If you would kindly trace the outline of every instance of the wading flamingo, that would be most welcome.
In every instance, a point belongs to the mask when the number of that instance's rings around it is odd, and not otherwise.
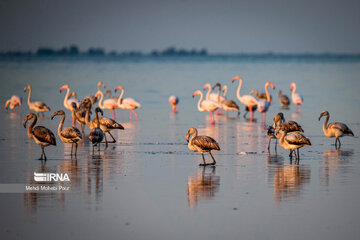
[[[100,151],[100,144],[104,138],[104,134],[100,127],[100,123],[98,115],[98,113],[99,111],[102,115],[103,113],[103,112],[98,106],[95,110],[96,117],[95,122],[95,126],[89,134],[89,139],[91,142],[93,146],[93,155],[94,153],[94,147],[97,146],[98,146],[98,151]]]
[[[237,90],[237,97],[239,101],[247,107],[250,112],[250,121],[254,120],[253,119],[253,107],[256,106],[257,106],[258,102],[253,96],[249,95],[245,95],[241,96],[240,94],[240,90],[242,85],[242,78],[238,76],[237,76],[232,79],[232,82],[235,82],[237,79],[239,82],[239,84]]]
[[[267,100],[260,99],[262,100],[258,101],[257,108],[258,111],[260,112],[263,123],[266,119],[266,114],[264,118],[263,116],[265,114],[270,106],[271,103],[270,102],[271,100],[270,95],[267,88],[269,87],[273,87],[271,88],[275,89],[275,87],[272,83],[268,82],[266,82],[265,85],[265,91],[267,98]]]
[[[115,92],[116,92],[121,89],[121,93],[117,101],[117,107],[121,109],[125,109],[130,110],[130,115],[129,119],[131,120],[132,116],[132,112],[134,114],[137,120],[138,120],[138,116],[134,110],[141,107],[141,104],[132,98],[122,98],[124,94],[124,88],[121,86],[119,86],[115,88]]]
[[[198,111],[202,112],[204,111],[208,111],[210,116],[210,120],[211,120],[210,124],[213,125],[215,124],[214,114],[213,112],[219,108],[220,108],[220,106],[217,102],[210,100],[206,100],[202,101],[203,97],[203,93],[199,90],[198,90],[193,93],[193,97],[197,96],[195,95],[200,95],[200,97],[197,105]]]
[[[15,95],[13,95],[10,99],[6,101],[5,105],[5,109],[11,108],[9,109],[14,110],[16,106],[17,108],[18,106],[18,110],[19,108],[22,103],[22,99],[19,97]]]
[[[70,94],[70,89],[68,85],[66,84],[60,88],[60,92],[61,94],[64,89],[68,90],[67,91],[63,102],[65,108],[71,111],[72,111],[73,107],[72,108],[72,103],[75,103],[78,108],[80,104],[76,99],[73,98],[71,100],[69,97],[74,93]],[[76,118],[72,117],[72,126],[75,127],[75,119]],[[76,96],[76,93],[75,94]]]
[[[328,123],[330,116],[329,112],[327,111],[323,111],[320,115],[318,120],[320,121],[320,119],[324,116],[326,116],[326,119],[323,124],[323,131],[325,136],[329,138],[335,137],[336,138],[335,142],[335,146],[337,149],[337,142],[339,142],[339,148],[341,145],[341,143],[339,138],[345,136],[354,136],[354,135],[351,129],[349,129],[347,125],[343,123],[339,122],[335,122],[328,124]]]
[[[186,139],[188,143],[188,148],[193,151],[197,151],[201,153],[203,161],[203,164],[198,164],[201,166],[211,165],[215,165],[217,163],[216,162],[212,154],[211,155],[211,150],[215,150],[220,151],[220,148],[218,143],[212,138],[208,136],[198,136],[198,133],[196,128],[190,128],[187,133],[186,138]],[[206,163],[205,160],[204,155],[205,151],[209,153],[213,161],[212,163]],[[190,138],[191,134],[193,136]]]
[[[236,102],[232,100],[226,99],[227,90],[227,86],[225,84],[221,90],[221,85],[220,83],[216,83],[213,87],[213,89],[216,87],[220,88],[219,89],[218,95],[220,95],[220,92],[223,91],[223,99],[221,102],[217,102],[220,104],[221,108],[225,110],[226,112],[227,117],[228,115],[228,111],[236,111],[238,116],[239,116],[240,112],[239,107],[236,103]],[[219,97],[218,99],[220,99]]]
[[[52,110],[44,103],[39,101],[31,102],[31,97],[32,89],[30,85],[28,85],[24,88],[24,92],[27,92],[25,91],[29,90],[28,99],[27,101],[29,109],[36,112],[39,117],[39,112],[41,112],[43,116],[44,114],[44,112]]]
[[[177,106],[179,102],[179,98],[176,96],[173,95],[169,97],[169,103],[171,104],[172,110],[173,113],[177,113],[178,112],[178,108]]]
[[[77,146],[79,145],[76,143],[82,139],[82,135],[78,128],[72,127],[68,127],[63,129],[63,124],[65,120],[65,112],[62,110],[58,110],[52,114],[51,119],[58,115],[62,116],[62,118],[59,124],[58,129],[58,135],[64,144],[65,143],[70,143],[72,144],[71,149],[71,157],[73,154],[73,147],[75,143],[75,152],[74,154],[76,157],[77,153]]]
[[[96,98],[100,97],[99,102],[99,107],[102,109],[109,109],[111,113],[112,119],[116,120],[115,108],[117,108],[117,102],[113,99],[109,99],[103,100],[104,96],[101,90],[99,90],[95,95]]]
[[[303,98],[300,94],[296,93],[295,94],[296,89],[296,85],[293,81],[290,86],[290,90],[292,90],[292,101],[296,106],[297,104],[297,111],[299,114],[300,110],[300,105],[304,104],[303,103]]]
[[[28,113],[26,117],[24,118],[23,123],[24,128],[26,128],[26,124],[29,120],[34,119],[28,128],[27,133],[28,137],[34,140],[36,144],[40,145],[42,150],[42,152],[41,156],[38,160],[43,160],[43,155],[45,161],[47,158],[44,151],[44,147],[46,147],[50,145],[52,145],[56,146],[56,140],[54,135],[52,131],[47,128],[42,126],[38,126],[34,127],[37,121],[37,116],[33,113]]]

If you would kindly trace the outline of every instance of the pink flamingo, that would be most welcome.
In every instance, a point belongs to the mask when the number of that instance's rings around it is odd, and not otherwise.
[[[13,95],[10,99],[6,101],[5,105],[5,109],[8,109],[10,105],[10,109],[13,110],[14,110],[16,106],[17,107],[19,108],[22,103],[22,99],[19,97],[15,95]]]
[[[300,94],[296,93],[295,94],[296,89],[296,85],[293,81],[290,86],[290,90],[292,90],[292,102],[297,105],[297,111],[299,114],[300,110],[300,105],[304,104],[303,103],[303,98]]]
[[[112,119],[116,120],[115,108],[117,108],[117,102],[113,99],[107,99],[103,101],[104,96],[101,90],[98,90],[95,96],[97,99],[100,94],[99,107],[102,109],[109,109],[111,113]]]
[[[115,88],[115,92],[117,92],[117,90],[121,90],[122,91],[118,99],[117,103],[117,107],[122,109],[126,109],[130,110],[130,115],[129,119],[131,120],[132,116],[132,112],[134,114],[138,122],[138,117],[135,111],[134,110],[141,107],[141,104],[133,99],[134,98],[126,98],[122,99],[124,92],[124,88],[121,86],[119,86]]]
[[[37,101],[32,102],[31,99],[32,89],[30,85],[28,85],[24,88],[24,92],[27,92],[25,91],[29,90],[28,99],[27,101],[29,109],[36,112],[38,116],[39,114],[40,111],[44,117],[44,112],[52,110],[43,102]]]
[[[262,99],[258,102],[257,106],[257,110],[261,113],[261,118],[262,118],[264,122],[266,118],[267,117],[263,118],[264,113],[265,115],[268,109],[271,104],[271,98],[267,88],[269,87],[273,87],[271,88],[275,89],[275,87],[272,83],[268,82],[266,82],[265,85],[265,91],[267,99],[268,100],[264,100]]]
[[[169,97],[169,103],[170,103],[172,107],[172,111],[173,113],[177,113],[178,112],[178,108],[177,105],[179,102],[179,98],[176,96],[173,95]]]
[[[78,99],[71,98],[73,99],[69,99],[70,95],[70,89],[68,85],[66,84],[60,88],[60,94],[65,88],[67,91],[67,92],[65,96],[64,101],[63,103],[65,108],[71,111],[72,111],[73,107],[72,106],[73,101],[75,103],[78,108],[80,104],[77,100]],[[72,117],[72,126],[75,127],[75,119],[76,118]],[[73,94],[72,92],[71,97]]]
[[[214,114],[213,112],[218,109],[220,108],[220,106],[217,102],[210,100],[206,100],[202,101],[203,99],[203,93],[199,90],[198,90],[193,93],[193,97],[197,96],[195,95],[200,95],[200,98],[198,102],[197,107],[200,112],[207,111],[209,112],[209,115],[211,120],[210,124],[213,125],[215,124]]]
[[[237,76],[232,79],[232,82],[234,82],[237,80],[239,80],[239,84],[237,90],[237,96],[238,100],[248,108],[250,112],[250,121],[254,120],[253,119],[253,107],[257,105],[258,103],[258,102],[255,97],[254,97],[250,95],[246,95],[240,96],[240,91],[242,84],[242,78],[238,76]]]

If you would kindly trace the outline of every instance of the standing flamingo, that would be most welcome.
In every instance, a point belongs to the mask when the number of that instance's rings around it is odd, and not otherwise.
[[[94,96],[98,98],[100,95],[99,106],[102,109],[109,109],[111,113],[112,119],[116,120],[115,108],[117,108],[117,102],[113,99],[109,99],[103,100],[104,96],[101,90],[99,90]]]
[[[292,90],[292,102],[297,105],[297,111],[299,114],[300,110],[300,105],[304,104],[303,103],[303,98],[300,94],[296,93],[295,94],[296,89],[296,85],[293,81],[290,86],[290,90]]]
[[[41,146],[42,152],[41,156],[38,160],[43,160],[43,155],[45,160],[47,160],[47,158],[44,151],[44,147],[46,147],[50,145],[52,145],[56,146],[56,140],[54,135],[53,132],[45,127],[41,126],[37,126],[34,128],[35,123],[36,124],[37,120],[37,116],[33,113],[28,113],[26,117],[24,118],[23,123],[24,128],[26,128],[26,124],[29,120],[33,119],[33,120],[28,129],[27,134],[29,138],[33,139],[36,143],[37,144]]]
[[[250,112],[250,121],[254,120],[253,119],[253,107],[256,106],[257,106],[258,102],[253,96],[249,95],[245,95],[241,96],[240,94],[240,90],[242,85],[242,78],[238,76],[237,76],[232,79],[232,82],[234,82],[237,80],[239,80],[239,83],[237,91],[237,96],[238,100],[248,108]]]
[[[74,93],[70,94],[70,89],[68,85],[66,84],[60,88],[60,94],[65,88],[67,91],[67,92],[64,99],[63,103],[65,108],[71,111],[72,111],[73,107],[72,108],[72,103],[75,103],[77,107],[81,104],[75,99],[69,99],[70,95],[74,95],[72,94]],[[76,118],[72,117],[72,125],[74,128],[75,124],[75,119]]]
[[[196,128],[190,128],[186,136],[186,139],[188,143],[188,148],[193,151],[197,151],[201,153],[202,155],[203,160],[203,164],[198,164],[201,166],[211,165],[215,165],[216,163],[215,159],[214,158],[211,153],[211,150],[215,150],[220,151],[220,148],[218,143],[212,138],[208,136],[199,136],[197,135],[198,133]],[[204,152],[209,152],[210,155],[214,162],[210,163],[206,163],[205,160],[204,156]],[[190,138],[191,134],[193,136]]]
[[[176,96],[173,95],[169,97],[169,103],[171,104],[172,110],[173,113],[177,113],[178,112],[178,108],[177,106],[179,102],[179,98]]]
[[[200,112],[207,111],[209,112],[210,117],[211,121],[210,124],[213,125],[215,124],[214,114],[213,112],[219,108],[220,108],[220,106],[217,102],[210,100],[206,100],[202,101],[203,97],[203,93],[199,90],[198,90],[193,93],[193,97],[197,96],[195,95],[200,95],[200,98],[198,102],[197,107]]]
[[[15,95],[13,95],[10,99],[6,101],[5,105],[5,109],[8,109],[10,107],[11,110],[14,110],[16,106],[17,107],[19,108],[22,103],[22,99],[19,97]]]
[[[339,142],[339,149],[341,145],[340,139],[338,138],[345,136],[354,136],[354,134],[351,129],[349,129],[347,125],[343,123],[339,122],[334,122],[327,125],[330,117],[330,115],[328,111],[323,111],[320,115],[318,119],[320,122],[320,119],[324,116],[326,116],[326,120],[324,121],[323,128],[324,135],[329,138],[336,137],[335,144],[336,149],[337,147],[337,142]]]
[[[29,90],[28,99],[27,101],[29,109],[34,111],[38,113],[37,114],[39,117],[39,112],[41,112],[43,116],[44,114],[44,112],[52,110],[44,103],[39,101],[31,102],[31,97],[32,89],[30,85],[28,85],[24,88],[24,92],[27,92],[25,91]]]
[[[95,122],[95,125],[91,132],[89,134],[89,139],[92,143],[93,147],[93,155],[94,153],[94,148],[97,144],[98,148],[98,151],[100,151],[100,144],[104,138],[104,134],[100,127],[100,123],[98,115],[98,113],[99,111],[102,115],[103,113],[103,112],[98,106],[95,110],[96,118],[94,124]]]
[[[110,131],[116,129],[124,130],[124,127],[120,124],[115,121],[115,120],[104,117],[99,118],[98,115],[95,120],[94,118],[91,122],[90,120],[89,113],[92,106],[91,101],[87,106],[86,116],[85,117],[85,121],[89,128],[92,129],[96,128],[98,127],[97,123],[99,122],[100,125],[99,126],[102,131],[103,131],[105,139],[106,149],[108,146],[108,142],[106,137],[106,133],[108,133],[111,137],[114,140],[110,143],[115,143],[116,141],[112,134],[111,135]]]
[[[221,90],[221,85],[220,83],[216,83],[213,87],[213,89],[216,87],[220,88],[219,89],[218,95],[220,95],[220,92],[223,91],[223,99],[221,102],[217,102],[222,106],[220,107],[226,111],[226,115],[228,116],[228,111],[235,111],[238,113],[238,117],[240,113],[239,107],[236,103],[236,102],[232,100],[226,99],[227,90],[227,86],[225,84]],[[221,99],[219,98],[218,98],[219,100]]]
[[[119,86],[115,88],[115,92],[120,89],[121,91],[121,93],[117,101],[117,106],[118,108],[130,110],[130,116],[129,118],[131,122],[132,113],[134,114],[138,122],[138,117],[135,111],[134,110],[141,107],[141,104],[136,101],[132,98],[126,98],[122,99],[124,92],[124,88],[121,86]]]
[[[265,91],[267,99],[267,100],[260,99],[262,100],[258,101],[257,108],[261,115],[261,119],[262,118],[264,122],[266,118],[266,114],[263,118],[264,113],[265,115],[271,103],[270,102],[271,100],[270,95],[267,88],[269,87],[273,87],[271,88],[275,89],[275,87],[272,83],[268,82],[266,82],[265,85]]]
[[[73,154],[73,147],[75,143],[75,152],[74,154],[76,157],[77,153],[77,146],[79,145],[76,143],[82,139],[82,135],[78,128],[72,127],[68,127],[64,129],[63,128],[63,124],[65,120],[65,112],[62,110],[58,110],[52,114],[51,119],[58,115],[62,116],[62,118],[59,124],[58,129],[58,135],[62,141],[62,142],[66,143],[70,143],[72,144],[71,151],[71,157]]]

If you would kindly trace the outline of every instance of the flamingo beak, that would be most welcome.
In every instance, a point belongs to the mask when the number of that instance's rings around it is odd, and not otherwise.
[[[275,89],[275,85],[274,84],[270,84],[270,86],[274,89]]]
[[[290,88],[291,91],[293,89],[293,85],[291,85]]]
[[[62,86],[60,89],[60,94],[64,88]]]
[[[240,80],[240,78],[241,77],[237,76],[233,78],[232,81],[233,82],[237,80]]]

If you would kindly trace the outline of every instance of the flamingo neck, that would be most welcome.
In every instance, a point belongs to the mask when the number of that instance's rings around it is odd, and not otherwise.
[[[279,144],[283,145],[285,142],[285,137],[287,133],[287,131],[282,131],[281,136],[280,134]]]
[[[34,118],[33,116],[33,120],[32,122],[28,128],[28,129],[27,133],[30,138],[33,138],[34,134],[33,136],[33,128],[37,121],[37,119],[36,114]]]
[[[100,90],[98,91],[100,95],[99,106],[102,110],[104,106],[103,105],[102,100],[103,102],[103,97],[104,97],[102,92]]]
[[[237,90],[237,96],[238,100],[242,101],[241,100],[240,92],[242,84],[242,79],[239,79],[239,84]]]
[[[225,86],[227,85],[223,86],[223,94],[224,98],[226,98],[227,92],[227,86]]]
[[[208,89],[205,99],[208,100],[210,99],[211,90],[211,86],[209,86]]]
[[[199,111],[204,111],[204,110],[201,106],[201,101],[202,103],[203,95],[201,91],[200,93],[200,97],[198,102],[197,107]]]
[[[270,103],[271,98],[270,97],[270,93],[269,95],[268,88],[269,87],[266,83],[265,85],[265,91],[268,103],[269,101]]]
[[[67,102],[69,98],[70,90],[71,89],[67,88],[67,92],[64,99],[64,106],[66,107],[70,107],[68,106],[67,106]]]
[[[31,87],[29,89],[28,100],[27,101],[29,106],[31,103],[31,95],[32,91]]]
[[[121,89],[121,93],[117,101],[117,105],[121,105],[122,103],[122,98],[124,93],[124,89]]]
[[[294,86],[292,91],[292,95],[294,95],[296,90],[296,85],[294,83],[293,87]]]
[[[63,124],[65,120],[65,114],[62,114],[62,118],[59,124],[58,129],[58,135],[61,136],[61,132],[63,127]]]
[[[193,140],[198,134],[197,130],[195,128],[195,134],[194,132],[190,138],[189,143],[191,145],[193,145]]]
[[[90,108],[90,107],[86,109],[85,122],[86,125],[90,128],[89,116]]]
[[[327,115],[325,120],[323,124],[323,131],[326,132],[328,131],[328,125],[327,127],[328,123],[330,117],[331,116]]]
[[[217,94],[217,98],[219,104],[220,102],[220,98],[221,90],[221,86],[218,87],[219,89]]]
[[[100,128],[100,123],[98,113],[96,110],[96,128]]]

